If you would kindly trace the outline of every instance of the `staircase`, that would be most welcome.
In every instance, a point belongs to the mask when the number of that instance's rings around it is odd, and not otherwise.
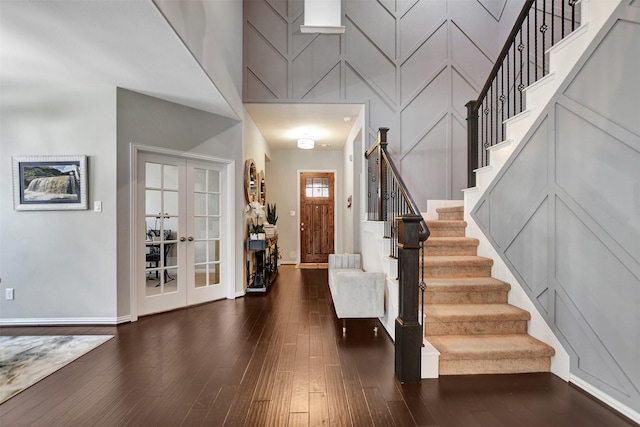
[[[426,286],[424,311],[425,315],[424,333],[426,340],[440,352],[439,363],[439,375],[544,372],[550,372],[550,359],[555,353],[553,348],[527,334],[527,325],[530,318],[529,312],[508,304],[507,295],[510,289],[510,284],[491,277],[492,259],[477,256],[478,239],[465,237],[466,223],[463,219],[463,207],[437,208],[439,220],[427,221],[432,236],[427,241],[423,260]]]

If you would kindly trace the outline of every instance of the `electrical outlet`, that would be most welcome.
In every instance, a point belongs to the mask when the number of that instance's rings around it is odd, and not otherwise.
[[[6,300],[14,300],[14,289],[12,288],[6,288],[5,292],[5,296]]]

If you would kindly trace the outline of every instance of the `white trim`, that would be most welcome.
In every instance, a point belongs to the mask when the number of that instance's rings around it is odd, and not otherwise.
[[[338,230],[337,209],[337,202],[338,198],[337,194],[338,184],[338,172],[334,169],[297,169],[297,182],[296,184],[297,188],[296,197],[298,210],[297,219],[297,258],[295,264],[301,264],[301,240],[300,231],[301,209],[300,194],[301,190],[300,185],[300,178],[302,173],[332,173],[334,176],[334,253],[337,249]]]
[[[304,25],[300,25],[300,32],[304,34],[312,33],[333,34],[344,34],[346,26],[324,26]]]
[[[216,162],[224,165],[227,195],[228,199],[226,212],[228,220],[235,224],[235,160],[185,152],[177,150],[130,142],[130,149],[130,208],[130,252],[129,263],[130,313],[128,321],[138,321],[136,279],[136,267],[139,263],[136,247],[137,225],[137,161],[138,155],[142,152],[176,157],[185,160],[198,160],[208,162]],[[238,296],[235,290],[236,271],[235,266],[235,252],[236,244],[234,234],[232,230],[227,236],[226,252],[228,281],[228,286],[226,294],[226,299],[234,299]]]
[[[571,374],[569,380],[569,381],[612,408],[637,423],[640,423],[640,413],[618,401],[609,395],[573,374]]]
[[[10,318],[0,319],[0,326],[39,326],[62,325],[115,325],[129,321],[129,316],[122,316],[120,317],[88,317],[66,318]]]

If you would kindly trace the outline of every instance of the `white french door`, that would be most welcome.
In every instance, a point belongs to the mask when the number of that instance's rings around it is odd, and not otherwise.
[[[137,159],[138,186],[137,193],[138,231],[138,259],[143,261],[137,268],[136,296],[138,316],[165,311],[226,297],[228,293],[224,278],[225,272],[222,256],[224,244],[223,229],[225,206],[224,188],[226,179],[224,165],[175,157],[139,152]]]

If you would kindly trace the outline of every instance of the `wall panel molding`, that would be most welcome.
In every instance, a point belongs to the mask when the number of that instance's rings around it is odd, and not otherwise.
[[[615,16],[597,37],[477,204],[471,214],[565,347],[571,354],[570,373],[618,407],[625,408],[627,414],[640,414],[640,244],[640,173],[640,135],[637,118],[639,93],[637,75],[640,71],[640,51],[627,48],[640,45],[640,14],[628,3],[618,9]],[[544,211],[539,210],[540,197],[536,195],[539,188],[548,205]],[[606,81],[601,78],[604,69],[611,78]],[[536,152],[547,155],[529,155]],[[548,130],[539,132],[544,125]]]
[[[498,38],[500,19],[507,4],[506,0],[379,0],[375,1],[343,0],[343,24],[348,28],[341,36],[300,34],[299,26],[303,21],[302,1],[245,0],[243,102],[370,102],[365,117],[368,146],[374,141],[377,127],[389,127],[389,149],[403,158],[422,158],[428,152],[436,168],[421,167],[413,162],[403,161],[401,168],[413,167],[417,170],[408,171],[406,182],[421,209],[426,209],[426,199],[461,199],[467,178],[453,175],[465,173],[460,166],[466,164],[466,134],[458,129],[466,116],[464,105],[478,93],[502,44]],[[340,37],[339,51],[319,47],[326,46],[328,37]],[[282,33],[289,35],[283,52]],[[429,193],[423,192],[425,182],[429,182]]]

